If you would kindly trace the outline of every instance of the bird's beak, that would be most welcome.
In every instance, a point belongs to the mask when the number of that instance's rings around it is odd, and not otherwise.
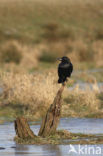
[[[57,60],[62,61],[62,58],[57,58]]]

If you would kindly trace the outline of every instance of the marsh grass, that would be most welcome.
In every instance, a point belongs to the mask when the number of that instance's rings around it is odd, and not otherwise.
[[[74,1],[68,0],[64,1],[60,0],[60,1],[56,0],[56,1],[49,0],[48,2],[45,0],[33,0],[29,1],[27,0],[21,1],[13,0],[15,1],[9,0],[0,0],[0,44],[4,46],[7,52],[9,48],[6,43],[9,41],[14,40],[18,43],[18,47],[22,46],[21,51],[25,51],[25,57],[23,53],[22,59],[18,62],[25,62],[20,66],[16,66],[11,64],[11,68],[16,68],[22,69],[26,67],[28,62],[29,70],[35,67],[39,66],[37,62],[42,61],[50,62],[50,56],[54,62],[55,57],[60,56],[66,55],[70,57],[73,62],[78,62],[83,65],[84,61],[88,69],[89,68],[88,63],[90,63],[95,66],[103,66],[103,60],[102,62],[103,56],[102,49],[103,41],[102,36],[103,18],[102,7],[103,9],[103,4],[102,0],[84,1],[80,0]],[[46,50],[44,49],[38,49],[38,44],[40,48],[43,44],[46,48]],[[35,56],[34,47],[38,51]],[[44,50],[47,52],[44,55]],[[41,56],[43,57],[37,57],[37,55]],[[27,59],[28,61],[23,61]],[[82,65],[79,67],[82,68]],[[1,52],[1,45],[0,50]]]
[[[4,43],[0,46],[0,63],[3,69],[13,72],[20,72],[18,73],[25,71],[27,71],[33,68],[37,68],[39,60],[40,54],[41,56],[40,52],[41,52],[40,46],[36,46],[38,47],[24,45],[21,43],[15,40],[10,40]]]
[[[10,108],[9,116],[12,112],[12,117],[17,117],[15,116],[23,115],[30,119],[34,120],[38,120],[44,116],[47,110],[52,103],[57,91],[60,87],[61,86],[57,84],[57,77],[55,77],[55,72],[52,72],[48,74],[25,74],[3,73],[1,73],[1,77],[0,77],[2,84],[3,90],[4,90],[0,97],[0,105],[2,106],[0,111],[1,113],[0,114],[2,115],[2,112],[7,112],[6,109]],[[100,117],[103,111],[102,106],[102,95],[100,91],[96,82],[92,85],[93,90],[92,91],[88,85],[86,89],[87,90],[80,90],[78,85],[72,90],[68,90],[68,88],[65,88],[63,95],[62,110],[62,114],[60,115],[67,117],[67,116],[76,117],[92,117],[97,116],[95,117]],[[13,112],[14,107],[15,111]],[[72,79],[71,82],[72,84]]]
[[[24,110],[20,113],[32,118],[33,116],[37,119],[42,117],[45,113],[47,109],[52,102],[55,95],[57,91],[60,86],[57,83],[57,76],[55,76],[57,72],[56,67],[57,69],[57,65],[56,58],[66,55],[66,56],[70,57],[75,69],[82,70],[100,67],[103,67],[103,35],[102,31],[103,23],[103,0],[95,0],[91,1],[87,0],[75,0],[77,1],[69,0],[64,1],[60,0],[48,0],[50,1],[42,0],[23,0],[25,1],[17,0],[0,0],[0,56],[1,61],[0,62],[1,71],[0,82],[3,84],[4,90],[3,94],[0,98],[0,105],[3,105],[5,109],[10,107],[11,113],[14,117],[13,110],[14,107],[19,108],[15,106],[22,106],[22,110]],[[70,92],[71,91],[65,90],[63,99],[64,103],[62,109],[62,116],[86,116],[90,115],[92,116],[97,114],[102,115],[101,102],[101,98],[96,95],[100,94],[99,88],[95,92],[95,88],[92,93],[88,87],[84,92],[76,88]],[[91,74],[87,74],[83,71],[80,75],[72,75],[73,81],[69,80],[68,86],[72,85],[79,79],[83,81],[94,83],[93,85],[96,85],[95,80],[99,80],[103,83],[102,73]],[[15,57],[11,57],[11,56],[15,54]],[[5,107],[6,104],[9,107]],[[0,111],[2,114],[2,108]],[[18,110],[16,114],[18,115]]]
[[[74,116],[81,117],[95,117],[99,116],[103,117],[99,114],[102,114],[103,110],[101,109],[102,101],[100,98],[98,98],[101,94],[99,89],[97,83],[92,84],[93,90],[90,89],[90,86],[86,86],[88,87],[84,90],[80,90],[79,87],[79,85],[78,85],[71,91],[66,92],[66,95],[64,92],[64,103],[62,111],[62,115],[65,116],[72,116],[76,117]],[[96,115],[97,114],[99,115]]]
[[[2,32],[4,32],[6,38],[14,36],[14,40],[17,33],[18,34],[20,39],[24,38],[24,42],[27,37],[29,41],[34,40],[38,38],[38,36],[41,41],[40,35],[41,36],[43,32],[45,32],[44,26],[49,26],[45,28],[53,31],[53,32],[60,28],[60,29],[64,30],[68,28],[69,27],[70,29],[74,28],[74,33],[76,33],[80,36],[84,34],[84,35],[90,32],[90,31],[93,32],[92,36],[93,35],[95,30],[99,30],[100,27],[101,29],[103,24],[102,21],[102,15],[103,17],[102,11],[102,7],[103,5],[102,0],[96,1],[98,0],[90,1],[86,0],[85,2],[80,0],[74,1],[68,0],[64,1],[60,0],[60,1],[56,0],[55,2],[51,0],[47,2],[46,0],[42,0],[36,1],[38,0],[27,1],[29,0],[19,1],[15,0],[13,1],[11,0],[7,1],[0,0],[0,22],[1,20],[0,27]]]
[[[52,103],[58,88],[57,84],[56,83],[55,76],[54,78],[50,72],[49,74],[44,76],[45,75],[40,74],[36,75],[22,74],[15,74],[5,73],[1,75],[1,80],[3,80],[4,88],[4,93],[1,97],[1,104],[4,105],[9,105],[10,103],[10,107],[14,106],[16,108],[17,105],[21,107],[22,106],[23,111],[22,111],[25,115],[34,116],[34,118],[38,118],[38,119],[43,116],[51,103]]]
[[[103,136],[98,136],[89,134],[73,133],[68,132],[70,131],[64,130],[58,130],[55,134],[48,136],[50,137],[43,138],[38,136],[32,139],[31,138],[27,138],[23,139],[16,136],[14,139],[17,143],[22,144],[38,144],[36,145],[51,144],[55,145],[58,144],[56,145],[61,144],[86,144],[84,143],[89,144],[93,144],[98,143],[96,144],[103,143]],[[87,140],[88,138],[88,142]]]
[[[22,55],[19,47],[15,41],[13,41],[11,42],[5,43],[5,45],[3,45],[0,52],[0,56],[1,62],[6,63],[15,62],[13,63],[19,64],[22,58]]]
[[[58,58],[56,53],[51,51],[52,52],[43,51],[42,55],[41,53],[40,61],[42,62],[55,63],[57,61],[57,57]]]

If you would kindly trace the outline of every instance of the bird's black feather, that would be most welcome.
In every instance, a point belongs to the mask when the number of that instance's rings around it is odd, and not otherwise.
[[[63,83],[68,79],[66,78],[70,77],[73,70],[73,66],[69,58],[67,57],[62,57],[61,60],[61,62],[58,67],[58,77],[59,75],[58,83]]]

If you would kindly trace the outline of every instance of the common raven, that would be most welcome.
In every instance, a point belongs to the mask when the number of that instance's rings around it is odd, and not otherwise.
[[[68,80],[66,79],[69,77],[70,77],[73,70],[73,66],[69,58],[65,56],[64,57],[57,59],[61,61],[61,62],[58,66],[58,77],[59,75],[58,83],[63,83]]]

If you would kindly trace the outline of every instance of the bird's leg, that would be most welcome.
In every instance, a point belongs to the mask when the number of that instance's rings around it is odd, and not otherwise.
[[[63,81],[62,86],[65,86],[66,84],[66,82],[64,82]]]
[[[63,82],[62,84],[64,87],[65,83],[65,82]]]

